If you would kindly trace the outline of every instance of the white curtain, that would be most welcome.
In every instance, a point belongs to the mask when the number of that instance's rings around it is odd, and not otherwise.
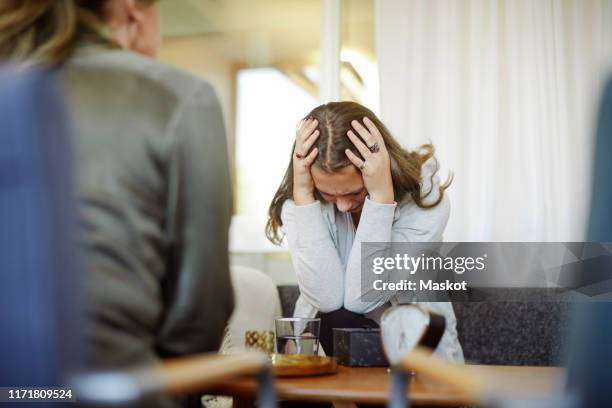
[[[583,241],[589,201],[591,161],[594,124],[602,85],[612,64],[612,1],[598,0],[376,0],[377,49],[381,86],[381,117],[404,146],[413,148],[430,140],[436,146],[443,173],[452,169],[456,179],[449,190],[452,210],[445,241]]]

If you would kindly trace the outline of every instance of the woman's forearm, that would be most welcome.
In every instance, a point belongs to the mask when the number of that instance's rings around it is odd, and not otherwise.
[[[287,236],[293,264],[302,296],[313,306],[321,312],[329,312],[342,308],[344,295],[344,284],[343,269],[340,259],[322,215],[320,202],[316,202],[302,206],[297,206],[293,203],[287,203],[283,211],[283,228]]]
[[[356,313],[366,313],[389,301],[392,296],[386,291],[374,291],[370,282],[375,276],[370,273],[362,275],[361,265],[362,257],[362,242],[388,243],[392,241],[393,225],[396,204],[382,204],[366,199],[362,212],[349,258],[347,266],[344,293],[344,308]],[[386,250],[383,244],[377,252]]]
[[[436,207],[428,209],[420,208],[413,203],[404,204],[399,210],[399,217],[395,220],[395,209],[393,205],[378,204],[368,200],[364,206],[359,225],[347,267],[345,282],[344,304],[346,309],[359,313],[366,313],[389,301],[395,294],[390,291],[376,291],[373,287],[374,280],[379,279],[385,282],[390,281],[389,271],[383,271],[381,275],[376,275],[371,271],[365,271],[362,278],[361,263],[364,258],[371,259],[377,256],[387,257],[390,247],[383,243],[398,242],[440,242],[450,214],[450,203],[448,197],[444,196],[442,200]],[[369,253],[361,254],[362,242],[380,243],[376,246],[368,246]]]

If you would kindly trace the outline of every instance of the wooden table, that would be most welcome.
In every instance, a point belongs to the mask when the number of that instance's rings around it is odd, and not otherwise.
[[[352,368],[340,366],[338,372],[332,375],[313,377],[277,378],[275,383],[279,400],[311,402],[350,402],[368,404],[386,404],[389,390],[389,374],[386,368]],[[559,383],[563,370],[556,367],[532,367],[469,365],[470,369],[477,370],[500,385],[499,392],[512,397],[533,397],[544,396],[553,392]],[[464,395],[417,374],[412,378],[408,394],[412,405],[439,406],[455,406],[475,403]],[[207,394],[234,396],[234,407],[252,407],[256,388],[255,378],[246,378],[229,380],[219,383],[213,390],[207,391]]]

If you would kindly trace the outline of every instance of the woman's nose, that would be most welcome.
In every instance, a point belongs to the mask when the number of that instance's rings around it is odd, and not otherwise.
[[[336,205],[339,211],[344,212],[350,210],[351,206],[351,204],[349,200],[338,199],[336,202]]]

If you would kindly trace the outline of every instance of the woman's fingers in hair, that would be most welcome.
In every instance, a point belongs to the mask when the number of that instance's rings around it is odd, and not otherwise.
[[[304,140],[308,138],[317,127],[318,126],[318,122],[317,120],[312,118],[308,118],[302,125],[299,131],[298,132],[298,140],[304,141]]]
[[[364,158],[367,159],[368,157],[371,153],[367,146],[353,133],[350,129],[347,133],[347,135],[352,142]]]
[[[296,157],[300,158],[304,158],[318,137],[320,131],[316,130],[305,140],[298,140],[295,145],[295,149]]]
[[[355,120],[354,119],[351,123],[352,127],[356,130],[366,144],[368,146],[372,146],[375,142],[376,144],[377,140],[359,121]]]
[[[367,117],[364,117],[363,121],[367,128],[370,134],[376,139],[375,142],[378,142],[381,146],[381,148],[384,143],[383,137],[372,120]]]
[[[296,132],[296,136],[299,136],[305,128],[311,121],[311,118],[309,118],[302,120],[299,124],[299,126]]]
[[[316,157],[318,153],[318,148],[316,147],[312,149],[312,150],[302,161],[303,165],[306,167],[310,167],[316,158]]]
[[[361,170],[363,170],[364,164],[365,162],[351,151],[352,150],[347,149],[346,148],[345,153],[349,159],[355,166]]]
[[[303,151],[306,152],[309,150],[316,140],[320,134],[318,129],[317,129],[303,142],[302,147]]]

